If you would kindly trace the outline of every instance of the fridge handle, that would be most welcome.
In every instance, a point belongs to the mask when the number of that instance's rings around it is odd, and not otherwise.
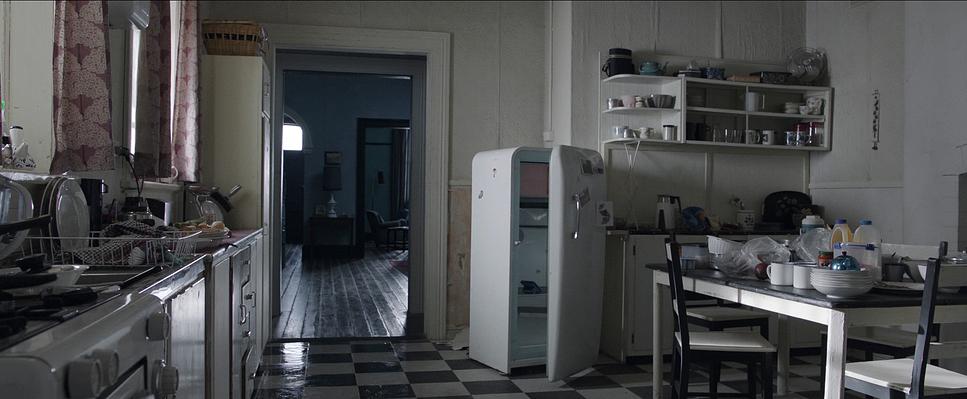
[[[572,198],[576,204],[576,211],[574,221],[575,219],[574,225],[575,227],[573,237],[575,240],[578,239],[580,227],[581,199],[580,195],[575,194]]]

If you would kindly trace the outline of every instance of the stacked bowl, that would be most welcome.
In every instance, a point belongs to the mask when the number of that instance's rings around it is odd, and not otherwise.
[[[833,298],[849,298],[858,296],[869,292],[872,288],[873,277],[868,269],[856,270],[834,270],[827,268],[816,267],[812,269],[810,277],[810,282],[816,290]]]

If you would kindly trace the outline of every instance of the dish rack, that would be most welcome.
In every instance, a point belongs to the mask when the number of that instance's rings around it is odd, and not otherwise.
[[[88,237],[59,237],[27,236],[22,248],[22,256],[26,256],[41,253],[45,254],[48,261],[55,265],[73,264],[106,266],[111,265],[148,266],[181,264],[187,261],[195,251],[198,232],[166,231],[164,237],[156,237],[136,235],[127,235],[115,237],[101,237],[97,232]]]

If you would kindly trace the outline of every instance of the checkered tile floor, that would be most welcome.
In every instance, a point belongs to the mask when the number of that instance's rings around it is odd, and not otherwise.
[[[410,341],[350,341],[339,343],[271,343],[267,348],[260,369],[254,399],[283,398],[458,398],[491,399],[651,398],[651,365],[624,365],[602,356],[595,366],[563,381],[548,383],[542,367],[516,369],[509,377],[468,358],[466,350],[453,351],[446,345],[435,344],[425,340]],[[789,392],[781,398],[821,398],[819,356],[794,356],[790,362]],[[741,365],[726,364],[722,372],[723,385],[719,392],[745,392],[745,375]],[[690,379],[698,391],[707,391],[707,374],[697,370]],[[671,374],[666,363],[665,382]],[[666,398],[671,395],[666,385]]]

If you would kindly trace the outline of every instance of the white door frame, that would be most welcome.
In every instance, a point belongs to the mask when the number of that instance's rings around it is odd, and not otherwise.
[[[449,119],[450,63],[450,33],[368,29],[280,24],[262,24],[273,48],[267,51],[265,58],[273,74],[277,73],[275,67],[274,48],[318,50],[361,53],[416,55],[426,56],[426,103],[423,177],[424,192],[422,197],[423,245],[419,253],[411,253],[411,262],[421,261],[423,266],[423,289],[424,331],[428,339],[446,339],[446,265],[448,221]],[[281,145],[280,139],[266,140],[266,185],[272,188],[263,194],[266,207],[264,226],[269,232],[267,236],[271,258],[273,286],[272,300],[274,312],[278,314],[278,293],[281,245],[281,213],[280,176],[273,175],[272,168],[278,161],[274,149]],[[277,98],[273,103],[273,109],[279,103]]]

